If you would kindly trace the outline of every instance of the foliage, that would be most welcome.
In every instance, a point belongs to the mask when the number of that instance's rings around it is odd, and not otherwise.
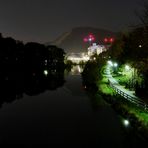
[[[97,89],[97,84],[99,71],[98,64],[94,61],[88,61],[85,66],[83,72],[82,71],[83,85],[84,85],[89,89],[97,91],[98,87]]]
[[[5,38],[0,34],[0,65],[6,64],[10,65],[11,62],[11,65],[19,66],[20,70],[24,64],[24,68],[28,69],[34,67],[38,67],[38,68],[42,67],[44,69],[45,67],[49,67],[52,69],[56,68],[59,69],[64,67],[64,57],[65,53],[63,49],[57,47],[52,45],[48,46],[46,46],[43,44],[38,43],[34,42],[29,42],[25,44],[23,42],[14,40],[14,39],[9,37]]]

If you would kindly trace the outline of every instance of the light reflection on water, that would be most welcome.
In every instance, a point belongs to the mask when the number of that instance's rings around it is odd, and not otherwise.
[[[78,65],[74,66],[73,66],[71,70],[71,75],[80,75],[83,70],[82,66]]]

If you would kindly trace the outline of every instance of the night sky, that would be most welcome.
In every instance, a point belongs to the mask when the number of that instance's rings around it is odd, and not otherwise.
[[[138,19],[134,11],[140,8],[141,4],[140,0],[0,0],[0,31],[4,37],[9,36],[19,40],[25,41],[31,41],[42,42],[42,43],[51,41],[55,39],[60,35],[65,32],[70,30],[75,27],[84,26],[90,26],[100,28],[108,29],[112,31],[117,31],[122,30],[131,25],[138,22]]]

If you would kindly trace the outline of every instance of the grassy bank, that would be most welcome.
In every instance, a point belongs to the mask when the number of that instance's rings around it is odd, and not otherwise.
[[[106,100],[114,109],[117,112],[122,116],[128,119],[133,127],[140,133],[146,137],[147,139],[148,137],[148,113],[141,108],[138,107],[134,104],[133,104],[126,100],[122,97],[116,94],[112,88],[108,85],[108,80],[105,75],[102,75],[102,80],[98,82],[99,94],[101,94],[104,100]]]

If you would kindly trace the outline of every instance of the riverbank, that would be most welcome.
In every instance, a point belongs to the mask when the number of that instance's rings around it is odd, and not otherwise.
[[[140,108],[131,103],[120,96],[114,92],[114,91],[109,85],[106,77],[103,75],[102,79],[98,84],[98,89],[99,89],[97,93],[101,94],[101,95],[106,102],[108,102],[117,113],[128,120],[133,127],[144,139],[148,139],[148,113],[144,111]]]
[[[138,104],[133,104],[133,103],[120,96],[110,87],[108,79],[108,73],[106,72],[106,68],[105,64],[100,64],[105,66],[99,66],[97,65],[101,63],[94,61],[89,61],[85,67],[82,73],[83,83],[85,89],[93,94],[93,96],[97,96],[97,94],[101,95],[101,96],[105,101],[111,105],[111,106],[118,114],[126,119],[134,129],[134,132],[139,133],[139,135],[142,135],[143,139],[148,139],[148,113],[142,108],[139,107],[141,106],[135,106]],[[96,106],[97,104],[97,98],[99,101],[100,97],[96,98]]]

